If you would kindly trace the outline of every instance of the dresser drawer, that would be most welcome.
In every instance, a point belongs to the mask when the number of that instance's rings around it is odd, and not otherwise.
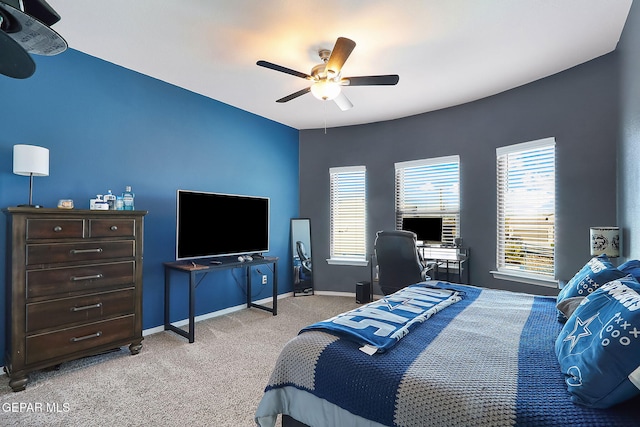
[[[135,237],[135,219],[112,219],[90,219],[89,221],[90,237],[96,238],[97,237]]]
[[[26,235],[27,240],[43,239],[83,238],[84,234],[84,219],[27,219],[26,224],[27,228]]]
[[[116,258],[131,258],[135,256],[135,241],[131,240],[126,240],[122,241],[110,241],[82,242],[67,244],[31,244],[27,246],[27,254],[26,265],[32,265],[80,261],[106,260]]]
[[[26,363],[35,363],[49,359],[70,354],[91,348],[133,338],[135,333],[135,317],[134,314],[118,318],[48,333],[30,336],[26,337]]]
[[[78,267],[54,268],[43,270],[34,270],[26,272],[26,282],[27,298],[32,298],[60,294],[67,294],[93,290],[107,287],[132,285],[135,280],[135,260],[115,263],[90,265]]]
[[[51,328],[79,322],[88,322],[100,320],[106,318],[130,314],[134,312],[135,292],[133,288],[100,293],[88,296],[59,299],[36,303],[27,304],[27,333],[47,328]]]

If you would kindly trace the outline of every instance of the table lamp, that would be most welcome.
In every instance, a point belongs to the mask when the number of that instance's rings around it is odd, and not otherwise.
[[[607,255],[609,257],[620,257],[620,244],[619,227],[590,227],[591,253],[592,256],[597,256],[603,254]]]
[[[29,205],[17,205],[20,207],[29,207],[40,208],[40,205],[34,205],[32,201],[33,176],[49,176],[49,149],[37,146],[19,144],[13,146],[13,173],[19,175],[30,176],[29,195]]]

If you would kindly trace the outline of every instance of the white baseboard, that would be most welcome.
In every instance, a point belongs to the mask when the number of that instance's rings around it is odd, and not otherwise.
[[[355,293],[351,292],[331,291],[322,291],[314,290],[314,295],[330,296],[351,297],[355,298]]]
[[[200,321],[225,315],[245,309],[247,307],[246,303],[234,306],[197,316],[194,319],[196,323]],[[146,336],[164,331],[164,324],[159,326],[143,330],[142,335]],[[185,319],[173,322],[172,325],[179,327],[188,325],[190,319],[186,318]],[[272,296],[252,302],[262,305],[272,302]],[[277,298],[278,300],[293,296],[292,292],[279,294]]]

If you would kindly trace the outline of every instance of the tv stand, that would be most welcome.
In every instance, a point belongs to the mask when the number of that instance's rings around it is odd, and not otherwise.
[[[240,261],[236,258],[231,257],[215,259],[201,259],[189,261],[164,262],[165,286],[165,298],[164,329],[172,331],[188,339],[189,343],[193,343],[195,339],[194,329],[195,317],[195,291],[198,284],[208,273],[223,270],[239,268],[245,269],[247,284],[247,308],[256,308],[270,312],[275,316],[277,312],[277,296],[278,292],[277,279],[277,269],[278,257],[253,256],[252,261]],[[188,332],[172,324],[170,320],[170,293],[171,285],[170,280],[172,271],[180,272],[189,274],[189,328]],[[251,268],[255,266],[273,264],[272,299],[272,308],[251,302]]]

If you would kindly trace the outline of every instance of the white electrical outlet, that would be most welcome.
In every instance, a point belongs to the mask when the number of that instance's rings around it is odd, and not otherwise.
[[[267,275],[262,275],[262,282],[263,286],[265,284],[267,284]]]

